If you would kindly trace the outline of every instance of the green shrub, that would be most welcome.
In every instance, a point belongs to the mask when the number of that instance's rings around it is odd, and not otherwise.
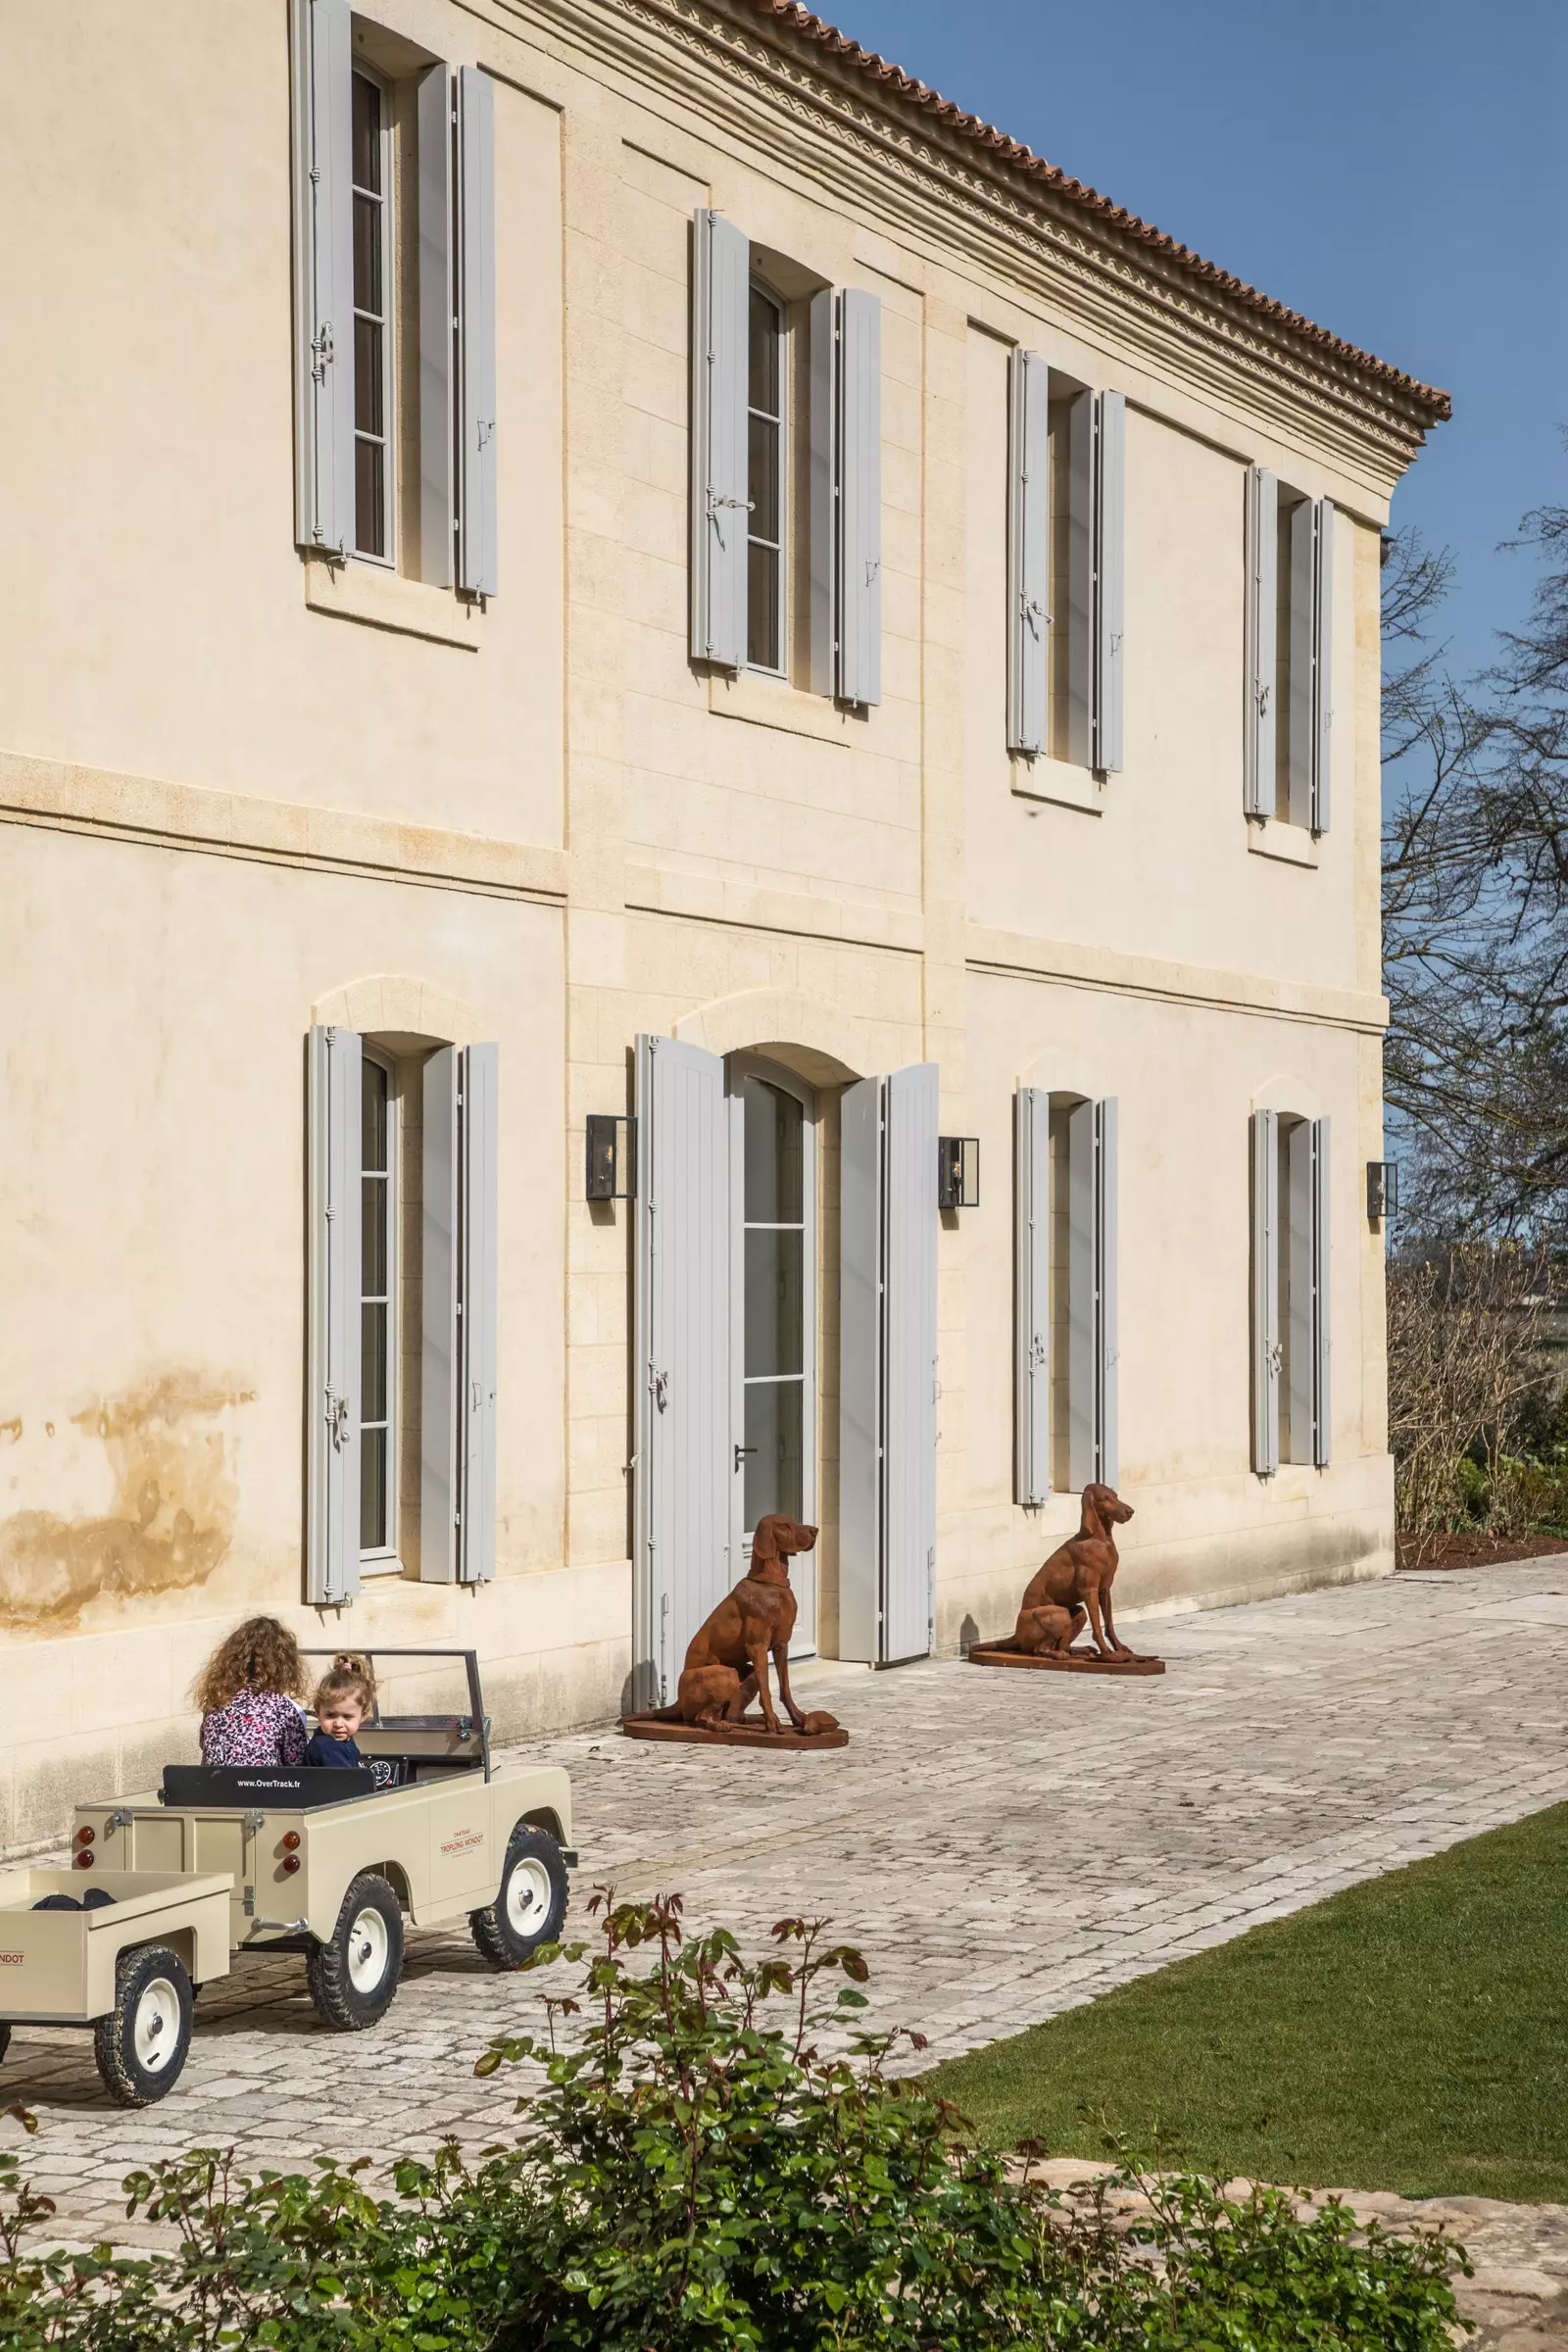
[[[1000,2157],[965,2149],[956,2113],[916,2081],[890,2078],[886,2061],[909,2037],[858,2031],[865,1961],[801,1920],[778,1923],[770,1955],[748,1966],[730,1934],[684,1935],[678,1898],[620,1905],[599,1897],[601,1943],[567,1951],[584,1966],[580,1996],[546,1998],[547,2034],[498,2039],[477,2064],[482,2076],[522,2061],[540,2071],[519,2101],[519,2141],[468,2167],[456,2149],[396,2167],[396,2196],[372,2198],[355,2166],[318,2158],[315,2176],[244,2178],[209,2149],[127,2179],[127,2211],[173,2225],[175,2249],[151,2256],[28,2254],[25,2241],[50,2211],[23,2185],[19,2158],[0,2156],[0,2352],[210,2352],[239,2344],[292,2352],[978,2352],[1277,2351],[1333,2346],[1445,2352],[1454,2309],[1448,2278],[1464,2258],[1448,2240],[1363,2235],[1333,2202],[1301,2222],[1290,2199],[1268,2189],[1231,2200],[1200,2180],[1148,2178],[1130,2165],[1082,2205],[1043,2190]],[[579,2018],[576,2047],[555,2047],[558,2021]]]

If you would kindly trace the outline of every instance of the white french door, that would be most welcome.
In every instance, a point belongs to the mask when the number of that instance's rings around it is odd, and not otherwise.
[[[730,1129],[731,1248],[731,1456],[729,1512],[732,1561],[744,1564],[758,1521],[775,1511],[814,1525],[817,1517],[817,1298],[816,1103],[812,1090],[787,1071],[755,1055],[733,1055],[727,1065]],[[810,1656],[816,1649],[817,1581],[815,1554],[796,1556],[789,1572],[799,1605],[792,1656]]]

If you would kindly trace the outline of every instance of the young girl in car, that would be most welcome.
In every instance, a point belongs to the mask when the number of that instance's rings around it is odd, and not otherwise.
[[[211,1767],[298,1765],[304,1761],[308,1737],[301,1703],[307,1688],[303,1662],[294,1637],[274,1617],[257,1616],[244,1621],[220,1643],[197,1680],[194,1695],[203,1712],[200,1739],[203,1764]]]
[[[342,1767],[357,1767],[363,1762],[355,1735],[375,1708],[374,1677],[368,1661],[349,1652],[336,1655],[331,1670],[319,1681],[313,1703],[319,1727],[307,1743],[304,1760],[309,1764]]]

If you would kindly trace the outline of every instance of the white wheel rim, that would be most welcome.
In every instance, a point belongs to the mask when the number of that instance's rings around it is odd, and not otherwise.
[[[353,1920],[348,1938],[348,1964],[350,1980],[356,1990],[365,1993],[378,1989],[386,1974],[390,1949],[390,1939],[385,1920],[377,1909],[368,1906]]]
[[[166,1978],[157,1978],[143,1989],[137,2001],[132,2028],[132,2040],[137,2063],[148,2074],[160,2074],[174,2060],[179,2040],[179,1999],[174,1985]]]
[[[543,1861],[534,1856],[522,1856],[515,1860],[509,1876],[506,1892],[505,1907],[508,1926],[517,1936],[526,1937],[539,1934],[548,1919],[552,1900],[552,1888],[549,1874]]]

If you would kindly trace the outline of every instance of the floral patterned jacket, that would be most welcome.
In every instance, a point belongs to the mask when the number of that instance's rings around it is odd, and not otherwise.
[[[202,1761],[207,1766],[262,1766],[303,1763],[308,1737],[303,1713],[294,1700],[278,1692],[245,1691],[240,1692],[225,1708],[203,1718],[200,1738]]]

